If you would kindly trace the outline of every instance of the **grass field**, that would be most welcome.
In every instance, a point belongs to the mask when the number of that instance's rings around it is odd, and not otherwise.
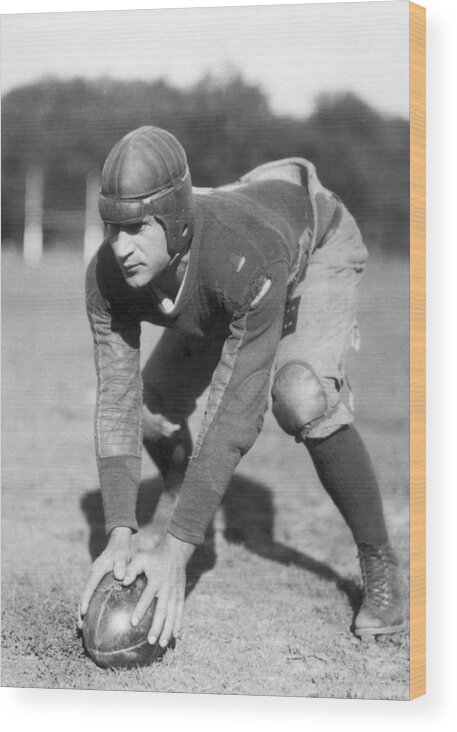
[[[3,292],[2,569],[2,685],[9,686],[234,694],[407,699],[409,654],[407,633],[384,640],[360,642],[348,630],[360,598],[358,561],[349,531],[316,479],[305,449],[282,434],[269,413],[260,439],[241,463],[205,545],[195,556],[181,642],[154,667],[129,671],[101,671],[84,654],[75,621],[77,602],[92,560],[103,546],[103,523],[92,439],[95,386],[91,339],[84,310],[82,262],[73,255],[48,255],[37,269],[27,269],[17,257],[6,253],[2,265]],[[363,350],[351,359],[350,370],[360,430],[370,450],[379,476],[391,535],[407,576],[409,515],[408,366],[408,270],[405,262],[372,261],[363,284],[360,319]],[[150,518],[160,492],[160,481],[151,462],[145,457],[138,510],[142,524]],[[158,335],[151,327],[143,335],[145,351]],[[191,425],[197,430],[202,404]],[[166,505],[160,505],[156,523],[166,512]]]

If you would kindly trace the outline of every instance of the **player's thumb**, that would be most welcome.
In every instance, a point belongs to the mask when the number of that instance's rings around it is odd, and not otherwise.
[[[124,586],[127,586],[133,583],[134,581],[144,570],[140,557],[136,557],[127,565],[123,582]]]
[[[116,579],[120,581],[124,579],[126,572],[127,567],[128,557],[127,553],[123,551],[119,551],[114,555],[113,566],[113,572]]]

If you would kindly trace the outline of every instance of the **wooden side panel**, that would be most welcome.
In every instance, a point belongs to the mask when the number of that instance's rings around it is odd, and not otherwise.
[[[425,228],[425,142],[426,82],[425,41],[426,13],[423,7],[410,3],[410,121],[411,125],[410,152],[410,217],[411,235],[410,274],[410,489],[410,540],[411,544],[410,563],[411,576],[410,585],[410,625],[411,645],[410,698],[413,699],[426,693],[426,633],[425,618],[426,534],[425,491],[426,469],[425,459],[426,451],[426,415],[425,411],[426,357],[426,332],[425,319],[426,285]]]

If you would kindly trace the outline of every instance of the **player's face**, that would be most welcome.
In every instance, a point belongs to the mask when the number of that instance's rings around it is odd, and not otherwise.
[[[166,268],[171,260],[168,253],[165,232],[159,223],[153,217],[149,217],[139,224],[121,225],[108,224],[107,236],[117,262],[128,285],[135,289],[143,287],[159,276]]]

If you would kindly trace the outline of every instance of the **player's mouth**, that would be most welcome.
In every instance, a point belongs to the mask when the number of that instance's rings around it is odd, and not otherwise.
[[[138,262],[137,264],[127,265],[123,265],[123,271],[126,277],[130,277],[137,273],[141,266]]]

